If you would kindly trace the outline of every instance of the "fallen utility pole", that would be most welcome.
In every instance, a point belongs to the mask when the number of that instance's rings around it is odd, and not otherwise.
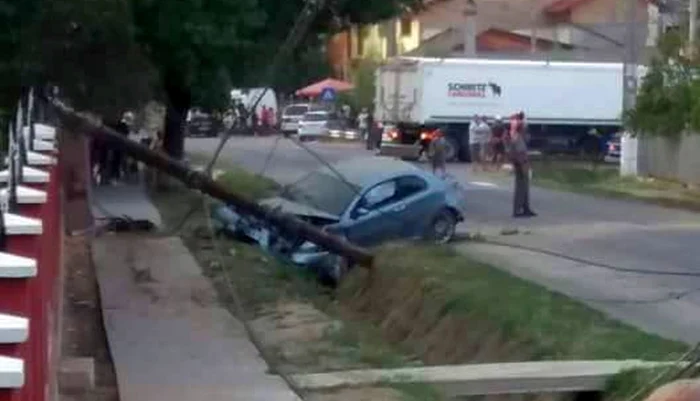
[[[277,226],[284,232],[296,235],[319,246],[344,257],[367,268],[372,268],[373,255],[363,248],[354,245],[340,237],[326,233],[317,227],[288,214],[262,206],[255,202],[227,189],[215,181],[207,174],[193,170],[183,163],[160,153],[156,152],[141,144],[131,140],[103,124],[94,122],[57,100],[48,100],[48,102],[57,112],[66,126],[80,133],[99,138],[122,150],[129,156],[179,180],[187,186],[233,206],[242,214],[248,214]]]

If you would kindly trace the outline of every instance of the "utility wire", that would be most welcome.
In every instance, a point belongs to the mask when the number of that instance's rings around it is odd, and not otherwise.
[[[672,270],[667,271],[661,270],[648,269],[626,268],[588,260],[563,254],[558,252],[548,250],[529,246],[510,243],[489,239],[486,239],[477,241],[486,244],[521,250],[538,253],[563,259],[577,263],[583,264],[623,273],[629,273],[645,275],[668,276],[693,277],[700,277],[700,272]]]
[[[669,291],[666,295],[654,298],[643,299],[605,298],[594,298],[574,297],[579,300],[591,302],[615,304],[652,304],[663,303],[682,299],[693,294],[700,292],[700,287],[681,291]]]

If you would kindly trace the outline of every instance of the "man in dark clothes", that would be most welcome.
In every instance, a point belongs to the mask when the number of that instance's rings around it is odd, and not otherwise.
[[[117,148],[111,148],[110,173],[110,179],[112,183],[124,177],[126,172],[126,160],[122,151]],[[134,120],[133,112],[125,112],[120,122],[112,126],[113,129],[120,133],[125,137],[129,136]]]
[[[530,168],[526,141],[525,122],[525,117],[523,112],[519,112],[511,118],[510,129],[510,134],[508,140],[509,152],[514,171],[515,183],[514,188],[513,211],[513,217],[519,218],[524,217],[533,217],[537,215],[532,210],[530,206],[529,191]]]
[[[109,167],[109,149],[105,142],[98,137],[100,136],[93,136],[91,143],[90,157],[91,159],[91,168],[92,174],[95,184],[101,185],[109,181],[110,177]]]

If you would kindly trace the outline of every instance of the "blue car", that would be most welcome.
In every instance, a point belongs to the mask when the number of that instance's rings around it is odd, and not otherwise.
[[[462,221],[465,200],[464,193],[457,184],[442,179],[412,164],[395,159],[371,157],[354,159],[321,168],[308,174],[296,182],[283,188],[277,196],[262,200],[262,205],[295,215],[332,233],[342,236],[356,245],[371,247],[391,240],[406,239],[421,239],[440,244],[446,243],[453,239],[457,224]],[[237,236],[242,236],[255,242],[265,250],[301,266],[305,266],[316,270],[322,277],[336,281],[351,267],[350,263],[310,242],[279,232],[273,227],[256,219],[238,214],[234,207],[222,206],[215,209],[212,216],[222,229]]]

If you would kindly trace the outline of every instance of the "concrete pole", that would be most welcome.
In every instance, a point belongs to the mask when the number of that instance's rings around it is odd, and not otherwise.
[[[532,0],[530,5],[531,9],[530,15],[531,23],[530,46],[530,52],[534,54],[537,50],[537,19],[539,11],[538,7],[537,0]]]
[[[477,7],[473,0],[467,0],[464,13],[465,17],[464,42],[464,56],[473,58],[477,56],[476,42],[477,30],[477,23],[476,19],[477,13]]]
[[[695,43],[696,43],[697,30],[698,8],[698,0],[689,0],[689,21],[688,44],[691,52],[694,52]]]
[[[627,0],[626,32],[624,48],[624,63],[623,72],[624,76],[623,99],[623,110],[626,111],[634,108],[637,94],[637,67],[638,63],[637,38],[637,14],[638,0]]]

